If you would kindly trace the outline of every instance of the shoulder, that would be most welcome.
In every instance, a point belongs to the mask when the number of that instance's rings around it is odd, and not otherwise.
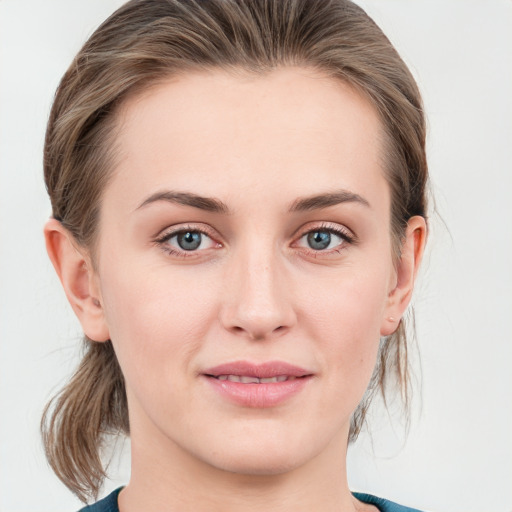
[[[82,508],[79,512],[119,512],[118,503],[118,495],[122,488],[120,487],[104,498],[94,504]]]
[[[359,500],[365,503],[370,504],[375,506],[382,512],[421,512],[417,509],[404,506],[398,504],[385,499],[368,494],[354,492],[353,495]]]

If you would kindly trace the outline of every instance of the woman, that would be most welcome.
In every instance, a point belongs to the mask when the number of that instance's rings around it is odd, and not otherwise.
[[[212,0],[207,2],[146,0],[129,2],[110,17],[89,39],[61,81],[50,117],[45,146],[45,177],[54,215],[44,228],[48,252],[85,334],[86,353],[74,377],[44,414],[43,432],[48,459],[62,481],[83,500],[96,496],[105,474],[98,454],[107,434],[121,432],[130,435],[132,458],[131,482],[88,510],[323,510],[410,511],[383,499],[350,493],[346,476],[346,444],[357,437],[373,392],[384,387],[388,376],[407,392],[406,342],[403,316],[409,304],[426,237],[426,189],[425,126],[420,96],[411,74],[384,35],[360,8],[348,1],[276,0]]]

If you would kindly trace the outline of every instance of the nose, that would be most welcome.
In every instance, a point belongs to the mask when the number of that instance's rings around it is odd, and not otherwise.
[[[229,267],[225,281],[224,298],[220,318],[224,328],[231,332],[245,337],[251,340],[264,340],[279,336],[290,330],[296,321],[296,316],[293,306],[293,287],[288,278],[284,264],[278,254],[270,248],[262,248],[261,239],[257,248],[253,247],[232,255],[232,261]]]

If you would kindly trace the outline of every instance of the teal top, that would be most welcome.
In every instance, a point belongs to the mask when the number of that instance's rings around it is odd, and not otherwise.
[[[365,503],[374,505],[378,508],[380,512],[420,512],[419,510],[403,506],[373,495],[358,493],[353,493],[356,498]],[[117,501],[118,495],[122,488],[122,487],[112,492],[112,493],[103,499],[92,505],[87,506],[78,512],[119,512],[118,504]]]

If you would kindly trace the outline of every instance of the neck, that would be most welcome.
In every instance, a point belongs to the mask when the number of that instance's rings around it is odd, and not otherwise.
[[[254,511],[279,512],[290,511],[299,512],[315,510],[326,512],[355,511],[357,504],[349,490],[346,475],[346,436],[339,435],[316,457],[288,471],[265,475],[239,474],[217,468],[197,459],[167,439],[166,449],[162,451],[162,441],[154,438],[152,443],[140,442],[136,431],[132,430],[132,475],[129,483],[119,496],[120,512],[134,512],[142,510],[157,510],[161,512],[191,511],[198,512],[250,512]]]

